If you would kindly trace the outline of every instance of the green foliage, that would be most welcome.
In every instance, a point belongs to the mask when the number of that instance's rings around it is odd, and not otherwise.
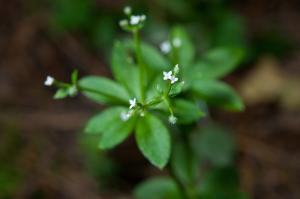
[[[145,63],[148,67],[150,69],[157,71],[167,70],[170,69],[170,65],[169,61],[164,58],[154,47],[144,42],[140,44],[142,45],[141,46],[143,59]]]
[[[72,30],[77,29],[88,26],[88,25],[91,20],[92,19],[94,10],[93,9],[93,5],[91,0],[54,0],[53,6],[53,10],[52,21],[58,30],[59,29],[64,29],[68,30],[68,29]]]
[[[239,183],[237,170],[231,167],[223,167],[225,168],[221,168],[213,169],[205,173],[202,183],[199,186],[198,190],[199,198],[208,199],[247,199],[246,194],[239,191]]]
[[[181,93],[182,92],[184,88],[185,82],[177,82],[179,83],[175,83],[171,88],[169,94],[170,97],[174,97]]]
[[[174,112],[178,117],[178,122],[182,124],[189,124],[195,121],[200,120],[198,119],[205,116],[205,114],[195,102],[190,101],[182,99],[177,99],[175,100],[174,101]]]
[[[125,87],[132,96],[136,96],[139,100],[141,98],[141,94],[139,88],[139,71],[130,58],[128,50],[121,41],[116,41],[114,45],[112,54],[111,67],[114,78],[121,84]]]
[[[90,133],[101,133],[101,137],[99,145],[100,148],[105,149],[111,148],[115,146],[121,142],[128,137],[131,132],[132,132],[134,124],[134,118],[132,118],[125,122],[121,120],[120,115],[122,112],[126,112],[126,108],[120,107],[115,107],[106,110],[96,115],[89,120],[85,128],[85,132]]]
[[[221,47],[210,50],[206,53],[200,59],[189,71],[189,76],[192,80],[203,79],[216,79],[221,78],[227,75],[233,71],[238,65],[241,61],[243,57],[243,51],[239,48],[224,47]]]
[[[95,76],[89,76],[83,78],[79,80],[79,87],[82,91],[85,96],[94,101],[100,103],[120,103],[125,102],[129,99],[129,95],[127,91],[119,84],[107,78]]]
[[[207,50],[201,57],[196,56],[196,48],[183,27],[177,26],[172,29],[168,38],[166,50],[162,50],[166,56],[161,55],[157,49],[149,44],[141,41],[140,32],[146,21],[146,15],[132,15],[131,11],[126,13],[126,18],[120,21],[120,26],[124,30],[133,34],[133,40],[119,41],[114,43],[111,59],[111,69],[114,80],[99,76],[82,77],[78,82],[78,75],[76,71],[71,75],[71,83],[65,83],[55,80],[54,85],[58,87],[58,98],[63,98],[67,96],[74,96],[78,91],[91,100],[108,106],[100,113],[92,117],[87,123],[84,131],[92,135],[99,135],[98,145],[102,149],[110,149],[124,141],[130,134],[134,133],[138,148],[147,160],[159,169],[169,166],[176,183],[167,178],[155,178],[140,185],[135,192],[136,198],[141,199],[190,198],[220,198],[237,198],[242,197],[238,191],[238,184],[235,178],[226,185],[222,186],[227,175],[233,176],[234,172],[222,168],[232,164],[235,152],[235,145],[232,137],[221,129],[213,127],[206,127],[200,130],[198,121],[205,116],[208,111],[206,104],[232,111],[241,111],[244,107],[242,101],[232,88],[219,80],[234,70],[244,58],[244,50],[238,45],[225,45]],[[211,174],[200,179],[199,165],[206,161],[210,162],[212,167]],[[200,190],[196,185],[201,183]],[[214,168],[221,168],[215,172]],[[167,120],[170,124],[166,125]]]
[[[226,84],[219,81],[209,80],[198,80],[193,82],[192,89],[197,96],[205,100],[208,104],[226,109],[226,110],[235,111],[241,111],[245,108],[240,98],[231,87]]]
[[[174,144],[174,145],[172,153],[172,160],[171,162],[174,174],[181,182],[183,184],[188,188],[192,187],[192,185],[196,182],[199,175],[198,161],[195,155],[190,146],[179,139],[178,138]]]
[[[136,199],[160,199],[169,198],[176,199],[180,199],[180,194],[178,190],[178,188],[175,182],[169,178],[165,177],[154,177],[144,182],[138,186],[136,188],[134,191],[134,195]]]
[[[149,113],[144,117],[139,119],[140,120],[137,126],[136,131],[136,138],[138,146],[146,158],[154,165],[162,169],[168,162],[170,155],[171,146],[171,142],[169,134],[167,129],[161,121],[155,116]]]
[[[175,48],[173,54],[174,58],[172,59],[177,60],[178,60],[178,64],[183,67],[189,67],[194,58],[195,54],[195,48],[191,40],[187,34],[183,27],[178,26],[174,28],[173,29],[170,35],[171,40],[178,38],[181,42],[180,48]]]
[[[227,131],[220,127],[212,124],[200,129],[197,133],[193,134],[191,141],[192,146],[196,154],[201,161],[207,160],[215,166],[225,166],[229,165],[233,163],[235,152],[236,147],[232,135]]]

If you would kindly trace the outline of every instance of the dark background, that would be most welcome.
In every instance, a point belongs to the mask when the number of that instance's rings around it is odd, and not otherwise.
[[[109,67],[109,56],[113,37],[126,36],[117,26],[118,20],[122,18],[122,8],[129,4],[153,17],[152,21],[161,23],[162,28],[150,26],[153,30],[145,29],[145,38],[155,43],[162,37],[150,37],[154,31],[165,31],[164,26],[168,27],[177,23],[187,25],[192,36],[197,40],[198,36],[197,15],[178,12],[176,5],[166,5],[174,9],[169,10],[161,4],[156,4],[149,1],[136,2],[96,0],[93,9],[101,24],[91,31],[92,24],[86,23],[90,18],[79,17],[89,15],[82,11],[73,11],[79,19],[74,19],[75,23],[59,19],[54,1],[20,0],[1,0],[0,5],[0,198],[129,198],[133,186],[143,179],[160,172],[150,166],[137,151],[134,141],[130,139],[115,149],[104,154],[93,147],[94,140],[88,140],[81,131],[88,117],[100,110],[101,106],[90,102],[81,96],[71,99],[56,101],[52,99],[54,90],[44,87],[43,82],[48,74],[67,82],[73,69],[78,68],[80,75],[94,74],[110,76]],[[239,149],[236,163],[240,174],[242,187],[252,198],[273,199],[300,199],[300,53],[299,49],[300,37],[300,3],[296,0],[247,0],[245,1],[226,1],[226,8],[233,10],[243,20],[244,28],[243,38],[250,52],[248,58],[238,70],[224,79],[236,88],[245,101],[247,108],[243,113],[230,113],[222,111],[212,110],[212,116],[221,123],[234,129]],[[193,8],[194,13],[199,13],[198,8]],[[214,22],[206,21],[207,26]],[[201,46],[201,40],[195,44]]]

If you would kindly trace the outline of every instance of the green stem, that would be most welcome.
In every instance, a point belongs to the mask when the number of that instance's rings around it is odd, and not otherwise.
[[[141,101],[144,105],[145,99],[145,73],[146,71],[144,63],[143,64],[142,54],[140,41],[139,30],[137,29],[133,31],[134,41],[135,50],[137,61],[140,71],[140,87],[141,97]]]

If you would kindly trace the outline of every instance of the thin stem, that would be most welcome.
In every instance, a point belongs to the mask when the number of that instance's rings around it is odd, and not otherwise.
[[[145,101],[145,71],[146,71],[144,63],[143,64],[142,54],[140,42],[139,31],[138,29],[137,29],[133,31],[134,40],[135,50],[137,61],[140,71],[140,82],[141,100],[143,104]]]

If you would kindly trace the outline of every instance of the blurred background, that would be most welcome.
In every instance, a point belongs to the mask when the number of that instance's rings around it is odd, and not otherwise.
[[[128,37],[118,26],[118,21],[123,17],[122,10],[124,6],[131,5],[137,13],[144,13],[148,16],[143,35],[146,40],[158,47],[161,42],[165,40],[171,27],[178,24],[182,25],[187,29],[195,44],[199,55],[206,50],[215,46],[228,45],[238,46],[245,51],[246,57],[238,69],[224,80],[235,87],[246,103],[246,110],[241,113],[231,113],[212,109],[212,117],[221,125],[231,130],[236,147],[235,160],[236,170],[239,175],[242,189],[250,198],[265,199],[300,199],[300,58],[300,2],[296,0],[239,0],[143,0],[137,1],[113,0],[11,0],[7,1],[1,0],[0,5],[0,199],[20,198],[37,199],[41,198],[100,199],[132,198],[131,192],[135,185],[150,176],[165,174],[151,166],[139,153],[132,137],[112,151],[104,152],[97,149],[97,139],[85,136],[81,130],[88,117],[101,110],[102,107],[87,100],[81,96],[71,99],[56,101],[52,99],[55,90],[43,86],[44,79],[48,74],[58,79],[68,81],[73,69],[79,69],[80,76],[92,74],[111,76],[109,69],[111,47],[114,39]]]

